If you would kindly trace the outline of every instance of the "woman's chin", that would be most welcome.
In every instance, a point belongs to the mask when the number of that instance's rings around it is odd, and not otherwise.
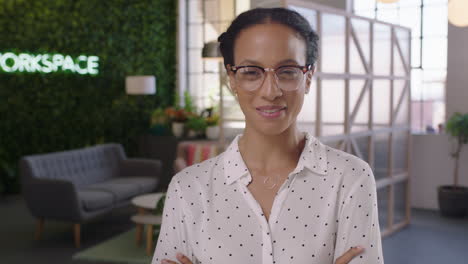
[[[287,123],[286,119],[282,119],[284,120],[278,120],[277,122],[265,121],[261,120],[259,121],[255,120],[255,125],[253,126],[256,130],[262,134],[267,135],[273,136],[274,135],[280,135],[292,125]]]

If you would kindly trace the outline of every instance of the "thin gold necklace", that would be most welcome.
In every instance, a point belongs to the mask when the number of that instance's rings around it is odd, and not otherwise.
[[[261,176],[259,177],[263,178],[263,187],[269,190],[270,190],[276,187],[278,184],[280,180],[280,176],[278,175],[273,175],[275,176],[273,180],[272,181],[270,176]],[[238,144],[239,152],[241,147],[240,145],[242,144]]]
[[[279,177],[277,174],[275,178],[273,179],[275,180],[269,180],[272,178],[268,176],[262,176],[263,180],[263,184],[265,188],[270,190],[277,186],[277,185],[279,181]]]

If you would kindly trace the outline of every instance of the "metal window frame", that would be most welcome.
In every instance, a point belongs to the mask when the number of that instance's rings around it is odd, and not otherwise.
[[[426,37],[424,33],[424,13],[426,6],[433,6],[431,5],[427,5],[427,0],[420,0],[420,2],[417,6],[420,12],[420,35],[417,37],[420,41],[420,45],[418,50],[413,52],[419,52],[419,61],[417,66],[411,65],[411,69],[418,69],[423,71],[433,69],[431,68],[423,67],[423,48],[425,44],[424,40]],[[420,123],[420,128],[419,126],[420,131],[424,131],[425,129],[423,121],[425,115],[424,106],[423,102],[425,102],[423,94],[422,93],[419,99],[420,105],[419,115]],[[378,7],[377,1],[375,1],[374,8],[372,9],[374,13],[374,19],[376,19],[379,11],[384,9]],[[357,13],[354,7],[354,2],[351,9],[353,13]],[[397,6],[398,11],[402,8],[399,2]],[[448,36],[440,36],[441,38],[444,37],[446,38]],[[425,82],[420,83],[423,85]],[[443,4],[438,4],[441,5]],[[439,69],[441,68],[436,68]]]

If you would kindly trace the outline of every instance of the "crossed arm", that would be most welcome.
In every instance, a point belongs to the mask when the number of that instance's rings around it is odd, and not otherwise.
[[[364,250],[364,248],[357,246],[359,247],[354,247],[350,249],[344,254],[336,260],[335,264],[347,264],[355,257],[361,254]],[[181,264],[193,264],[191,260],[187,257],[180,253],[177,253],[175,257],[180,263]],[[167,259],[163,259],[160,263],[165,264],[179,264],[178,262],[172,261]]]

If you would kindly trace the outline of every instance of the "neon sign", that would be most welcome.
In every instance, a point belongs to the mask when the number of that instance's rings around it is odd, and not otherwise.
[[[99,59],[97,56],[89,56],[81,55],[73,59],[70,55],[54,54],[40,54],[36,55],[25,53],[16,54],[11,52],[4,53],[0,53],[0,71],[11,73],[20,72],[36,73],[34,72],[43,73],[63,72],[74,73],[83,75],[87,74],[92,75],[98,75]]]

